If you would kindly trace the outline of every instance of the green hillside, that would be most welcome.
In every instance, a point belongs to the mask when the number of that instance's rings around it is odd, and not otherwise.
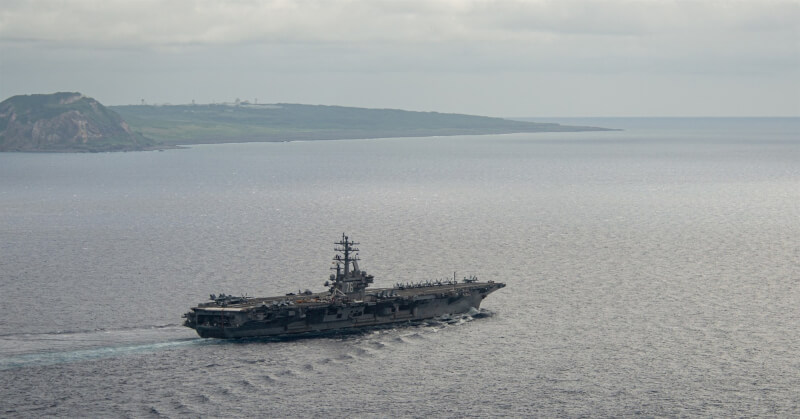
[[[487,117],[431,112],[417,112],[387,109],[373,109],[333,106],[286,104],[262,105],[219,105],[117,106],[111,108],[121,115],[136,131],[167,144],[177,144],[342,139],[512,133],[517,132],[543,132],[603,130],[599,128],[565,126],[557,124],[534,123]]]

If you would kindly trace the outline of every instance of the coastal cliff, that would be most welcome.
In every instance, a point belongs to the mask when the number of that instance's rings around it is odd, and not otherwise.
[[[115,112],[104,106],[94,99],[75,92],[60,92],[52,94],[42,94],[14,96],[0,103],[0,151],[79,152],[129,151],[150,149],[157,143],[133,131],[128,124]]]

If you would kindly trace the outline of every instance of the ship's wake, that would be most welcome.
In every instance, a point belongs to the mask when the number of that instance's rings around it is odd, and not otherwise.
[[[164,350],[187,345],[208,344],[215,342],[197,338],[193,332],[178,325],[161,325],[148,327],[108,329],[89,331],[60,331],[48,333],[8,334],[0,337],[0,370],[5,370],[24,367],[41,366],[121,356],[139,353]]]
[[[348,340],[379,333],[396,333],[403,330],[413,330],[417,328],[433,332],[449,327],[461,325],[482,318],[490,317],[495,313],[484,309],[479,310],[473,309],[466,313],[440,316],[432,319],[403,323],[398,323],[364,328],[350,329],[276,337],[249,338],[230,340],[204,339],[197,337],[193,331],[176,324],[132,328],[62,331],[47,333],[9,334],[0,336],[0,371],[18,368],[53,365],[132,355],[199,345],[228,345],[285,342],[303,339],[325,339]]]

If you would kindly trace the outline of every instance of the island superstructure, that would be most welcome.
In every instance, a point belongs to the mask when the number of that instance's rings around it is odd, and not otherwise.
[[[336,254],[333,259],[335,272],[324,285],[328,287],[326,292],[315,293],[308,290],[297,294],[292,293],[282,296],[256,298],[211,295],[211,301],[199,304],[184,315],[184,325],[194,329],[203,338],[235,338],[284,335],[366,327],[395,323],[422,320],[444,315],[463,313],[479,308],[482,300],[506,284],[491,281],[479,282],[476,277],[415,283],[398,283],[392,288],[368,288],[375,278],[359,268],[358,245],[343,233],[341,240],[335,243]]]

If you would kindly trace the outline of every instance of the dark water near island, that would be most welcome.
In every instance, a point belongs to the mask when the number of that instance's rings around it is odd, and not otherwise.
[[[0,417],[438,417],[799,416],[800,407],[800,119],[619,119],[569,119],[556,122],[622,128],[626,131],[197,146],[185,150],[105,154],[0,154]],[[179,325],[183,311],[213,293],[263,295],[324,288],[334,241],[344,231],[361,243],[362,268],[376,275],[376,285],[471,275],[509,284],[486,300],[481,316],[310,339],[225,341],[203,340]]]

